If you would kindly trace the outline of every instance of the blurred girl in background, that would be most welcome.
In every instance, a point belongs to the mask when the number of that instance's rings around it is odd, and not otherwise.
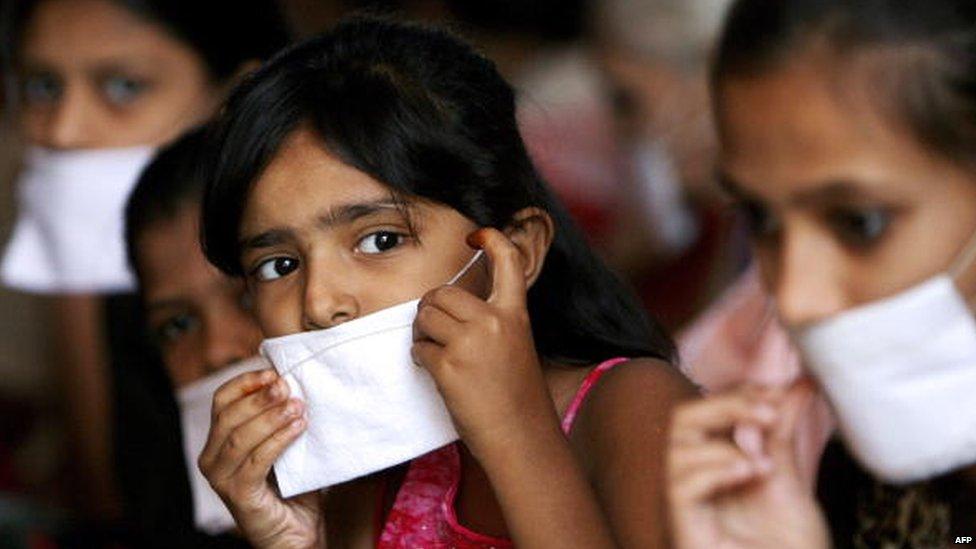
[[[114,445],[128,497],[151,470],[152,457],[139,454],[147,450],[128,438],[139,424],[155,414],[147,394],[166,386],[165,380],[148,381],[139,366],[152,354],[145,347],[132,296],[133,280],[126,264],[122,233],[122,211],[127,195],[153,150],[209,116],[239,77],[286,43],[286,31],[274,1],[251,2],[243,11],[232,1],[208,1],[189,7],[183,2],[164,0],[17,0],[7,7],[6,34],[12,48],[14,89],[19,124],[30,147],[18,183],[18,218],[0,268],[4,283],[10,288],[52,296],[51,347],[57,349],[60,382],[65,386],[65,416],[83,490],[77,492],[83,509],[101,519],[118,515],[111,458]]]
[[[713,71],[713,91],[722,147],[721,169],[725,184],[750,221],[759,267],[780,319],[801,351],[804,367],[831,404],[847,449],[867,472],[859,475],[824,469],[824,509],[805,488],[793,449],[798,424],[813,396],[813,384],[802,380],[788,389],[737,387],[679,409],[672,423],[669,476],[673,539],[678,547],[827,547],[831,541],[842,547],[931,547],[952,544],[955,536],[973,532],[976,449],[976,327],[970,307],[976,287],[976,5],[966,0],[940,0],[922,4],[893,1],[740,0],[733,6]],[[737,444],[744,429],[762,432],[759,444]]]

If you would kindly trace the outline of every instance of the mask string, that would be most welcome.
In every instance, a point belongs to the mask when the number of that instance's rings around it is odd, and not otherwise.
[[[460,271],[445,284],[449,286],[453,285],[461,279],[471,268],[484,254],[484,251],[479,249],[469,260]]]
[[[969,268],[976,259],[976,232],[974,232],[949,268],[948,273],[955,283],[958,279],[967,268]],[[971,310],[976,304],[976,295],[965,296],[966,301]]]

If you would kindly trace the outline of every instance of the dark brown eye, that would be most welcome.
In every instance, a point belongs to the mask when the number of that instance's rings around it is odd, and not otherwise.
[[[389,231],[379,231],[368,235],[359,241],[357,248],[360,252],[367,254],[379,254],[390,250],[400,245],[403,239],[403,235]]]
[[[831,228],[844,243],[854,248],[865,248],[876,244],[885,234],[891,222],[891,213],[882,208],[868,208],[866,209],[841,209],[829,213],[828,218]]]
[[[156,328],[155,335],[158,342],[162,345],[171,344],[195,329],[199,324],[199,320],[194,316],[187,313],[172,316]]]
[[[297,269],[299,264],[298,260],[287,257],[275,257],[264,261],[260,264],[252,271],[252,275],[260,281],[271,281],[285,276]]]

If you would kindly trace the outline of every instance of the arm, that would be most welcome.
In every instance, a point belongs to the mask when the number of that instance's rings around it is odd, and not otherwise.
[[[621,547],[663,547],[667,545],[667,521],[665,491],[665,459],[668,440],[667,433],[670,416],[676,404],[695,398],[696,391],[690,382],[669,364],[651,359],[637,359],[617,366],[605,374],[589,395],[580,412],[570,440],[585,466],[599,502]]]
[[[491,259],[494,289],[486,302],[456,287],[444,287],[427,294],[420,303],[415,328],[414,359],[429,370],[434,378],[465,444],[485,471],[501,507],[511,538],[520,547],[614,547],[621,533],[610,530],[620,518],[607,516],[606,495],[594,491],[592,482],[562,432],[534,347],[525,301],[525,286],[519,253],[501,232],[489,230],[482,232],[481,245]],[[665,438],[664,428],[649,438],[657,451],[647,459],[659,461]],[[647,518],[633,511],[634,521],[623,533],[629,535],[647,523]],[[664,498],[652,485],[648,501]],[[675,398],[666,398],[657,403],[664,410]],[[662,426],[667,423],[662,417],[655,420]],[[625,507],[614,499],[613,508]],[[631,424],[645,424],[640,417]],[[636,468],[646,465],[639,461],[632,465]],[[679,385],[689,392],[691,386]]]

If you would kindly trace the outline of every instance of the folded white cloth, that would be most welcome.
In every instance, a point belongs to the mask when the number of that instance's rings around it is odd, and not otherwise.
[[[235,522],[227,508],[198,468],[197,461],[206,443],[210,429],[213,395],[223,384],[240,375],[251,371],[272,367],[264,357],[254,357],[227,367],[207,377],[180,388],[177,392],[177,402],[180,410],[184,452],[192,495],[194,522],[197,528],[210,534],[216,534],[230,530],[235,526]]]
[[[458,438],[445,404],[426,370],[414,364],[411,357],[412,328],[419,300],[414,300],[324,330],[300,333],[266,340],[260,349],[289,384],[292,396],[304,400],[308,428],[277,460],[274,469],[281,495],[287,497],[340,483],[397,465],[441,447]]]
[[[57,151],[35,148],[28,151],[25,168],[17,183],[17,219],[0,267],[0,277],[7,287],[37,293],[104,293],[133,290],[134,280],[127,263],[124,241],[124,210],[127,199],[142,170],[151,159],[155,149],[147,147],[134,148]]]

